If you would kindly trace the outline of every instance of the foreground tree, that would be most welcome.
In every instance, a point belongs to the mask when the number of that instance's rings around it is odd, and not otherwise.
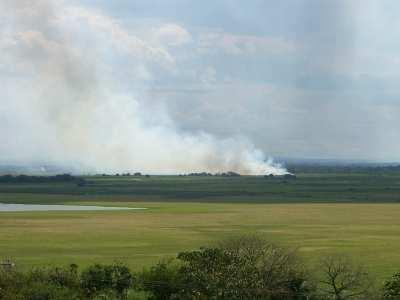
[[[174,295],[178,294],[182,287],[181,279],[180,268],[176,261],[172,260],[164,260],[151,267],[150,269],[146,269],[138,275],[138,280],[136,288],[143,291],[150,292],[149,300],[167,300],[173,298],[173,294]]]
[[[293,251],[289,251],[275,246],[256,236],[246,236],[227,241],[216,248],[203,248],[197,251],[179,253],[178,259],[182,261],[183,265],[180,271],[182,275],[182,289],[176,297],[182,299],[268,299],[275,300],[311,299],[313,289],[305,275],[306,274]]]
[[[321,265],[322,274],[321,287],[324,299],[344,300],[351,299],[360,299],[364,300],[373,298],[372,283],[368,275],[368,274],[362,266],[356,265],[347,258],[338,256],[329,256],[322,260]]]
[[[0,299],[3,300],[55,300],[75,300],[82,299],[79,288],[79,280],[74,268],[37,268],[26,272],[21,272],[14,269],[10,270],[0,270]]]
[[[104,297],[107,299],[111,299],[112,295],[116,294],[117,298],[122,299],[126,299],[128,290],[132,285],[133,281],[133,277],[128,267],[122,264],[104,265],[97,264],[87,268],[87,269],[82,272],[81,277],[81,287],[88,298],[99,297]]]
[[[391,278],[384,283],[383,294],[383,298],[385,299],[396,300],[400,300],[400,272],[394,274]]]

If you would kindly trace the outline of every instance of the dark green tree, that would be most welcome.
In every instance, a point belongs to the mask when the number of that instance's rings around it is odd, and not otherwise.
[[[384,283],[383,294],[383,298],[385,299],[396,300],[400,300],[400,272],[394,274],[391,278]]]
[[[197,251],[179,253],[178,257],[183,263],[181,270],[183,288],[179,295],[183,299],[214,299],[218,300],[227,299],[265,299],[276,300],[311,299],[313,288],[306,278],[306,274],[293,251],[289,251],[275,246],[256,236],[246,236],[230,240],[214,248],[203,248]]]
[[[119,264],[109,265],[105,265],[97,264],[87,268],[87,269],[82,272],[81,277],[81,285],[83,290],[87,297],[103,296],[107,297],[108,293],[109,294],[115,293],[121,299],[126,298],[127,291],[131,286],[133,282],[133,277],[129,270],[126,266]]]
[[[139,276],[140,280],[137,288],[150,293],[149,300],[166,300],[170,299],[175,295],[182,289],[181,276],[179,272],[179,267],[175,261],[171,260],[165,260],[160,262],[148,269],[143,270]]]

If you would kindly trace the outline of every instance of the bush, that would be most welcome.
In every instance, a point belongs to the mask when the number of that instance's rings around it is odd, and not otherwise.
[[[62,267],[35,269],[32,270],[27,273],[27,281],[33,282],[37,281],[43,283],[47,283],[61,288],[78,289],[80,284],[79,279],[78,269],[77,265],[72,264],[67,268]]]
[[[23,286],[21,290],[15,295],[12,296],[16,298],[9,298],[12,299],[18,299],[31,300],[76,300],[81,299],[79,293],[76,291],[44,282],[34,281],[36,282],[32,282],[28,285]]]
[[[12,299],[12,295],[14,295],[18,293],[18,292],[24,284],[25,278],[24,274],[22,274],[13,270],[11,271],[7,271],[0,269],[0,299]]]
[[[179,270],[179,266],[172,260],[165,260],[167,261],[162,261],[157,264],[149,269],[141,272],[138,277],[138,284],[137,289],[152,293],[149,297],[150,300],[166,300],[171,299],[171,297],[179,292],[181,284],[180,282],[181,280]]]
[[[203,248],[197,251],[179,253],[178,258],[184,263],[180,271],[182,277],[183,289],[178,295],[181,299],[272,299],[286,300],[299,299],[311,299],[313,290],[312,286],[306,278],[304,268],[299,264],[294,252],[287,251],[271,244],[258,237],[252,236],[247,236],[228,241],[216,248]]]
[[[120,299],[126,298],[127,291],[131,286],[133,282],[133,277],[129,270],[126,266],[121,264],[105,265],[96,264],[87,268],[87,269],[82,272],[81,277],[81,286],[86,296],[91,297],[104,295],[111,294],[115,293]]]
[[[384,283],[383,294],[384,295],[383,297],[384,299],[388,299],[399,300],[400,298],[400,272],[396,273],[388,280]]]
[[[24,300],[68,300],[81,299],[79,293],[79,289],[74,289],[70,286],[58,283],[50,278],[55,269],[34,269],[34,270],[24,273],[13,270],[9,271],[0,271],[0,299],[9,300],[15,300],[19,299]]]
[[[111,266],[112,272],[112,288],[117,294],[119,298],[126,298],[126,296],[128,289],[132,286],[133,282],[133,276],[130,271],[128,267],[122,264],[115,264]]]
[[[89,267],[79,275],[77,265],[72,265],[68,268],[36,268],[26,272],[21,272],[14,270],[7,271],[3,270],[0,271],[0,300],[15,300],[19,299],[28,300],[60,300],[87,299],[97,297],[105,297],[105,299],[126,299],[128,290],[132,284],[133,278],[129,268],[121,264],[115,264],[111,265],[96,265]]]

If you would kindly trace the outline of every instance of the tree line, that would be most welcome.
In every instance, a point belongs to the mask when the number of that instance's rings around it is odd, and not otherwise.
[[[22,175],[18,175],[14,176],[9,174],[5,175],[0,176],[0,183],[45,183],[62,182],[66,182],[79,183],[83,181],[84,181],[84,179],[80,177],[75,176],[68,174],[60,174],[52,176],[38,176]]]
[[[121,299],[180,300],[192,299],[201,300],[251,300],[255,299],[276,300],[323,300],[327,299],[338,300],[377,300],[400,299],[400,272],[387,279],[382,285],[376,284],[365,268],[342,256],[329,256],[322,258],[316,268],[308,268],[297,255],[296,251],[277,246],[257,236],[244,236],[227,240],[214,247],[204,247],[197,250],[179,253],[176,258],[161,261],[155,265],[140,272],[133,272],[125,265],[120,263],[91,265],[80,271],[77,265],[67,267],[37,268],[27,271],[20,271],[16,268],[3,268],[0,272],[0,299],[9,300],[13,299],[36,300]]]

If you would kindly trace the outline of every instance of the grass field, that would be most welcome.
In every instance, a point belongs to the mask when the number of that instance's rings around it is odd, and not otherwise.
[[[296,180],[266,179],[259,177],[224,178],[216,177],[202,178],[169,176],[144,178],[126,177],[89,177],[84,188],[71,184],[0,184],[0,202],[17,203],[74,203],[116,206],[147,207],[147,211],[81,212],[34,212],[0,213],[0,257],[12,257],[22,268],[34,265],[78,263],[84,265],[94,262],[110,262],[117,260],[126,262],[135,270],[181,251],[212,244],[228,236],[244,233],[259,233],[282,245],[298,248],[305,260],[316,261],[322,254],[342,252],[362,262],[380,279],[400,269],[400,205],[400,173],[354,173],[300,174]]]

